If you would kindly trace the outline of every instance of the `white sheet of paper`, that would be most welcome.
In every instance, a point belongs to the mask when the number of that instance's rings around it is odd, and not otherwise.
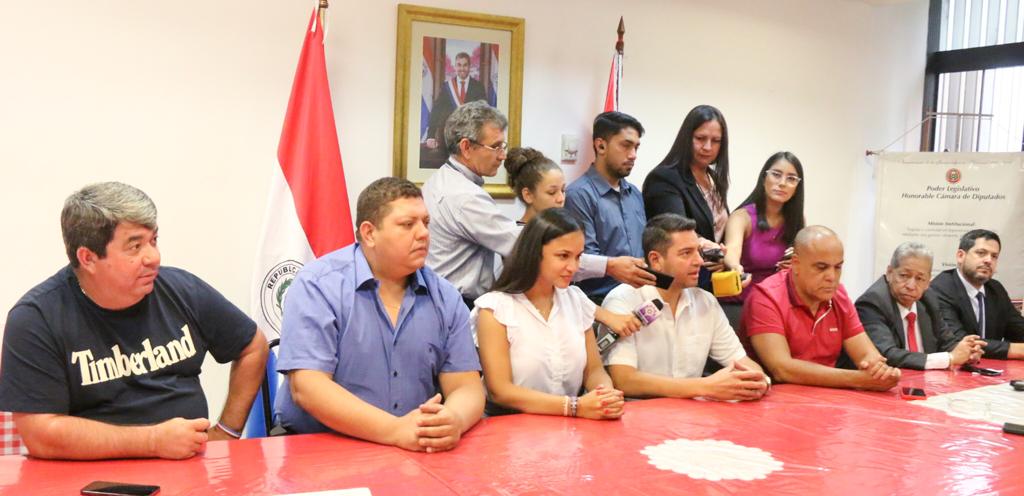
[[[371,491],[367,488],[351,488],[349,489],[343,489],[322,491],[299,493],[282,494],[277,496],[372,496]]]

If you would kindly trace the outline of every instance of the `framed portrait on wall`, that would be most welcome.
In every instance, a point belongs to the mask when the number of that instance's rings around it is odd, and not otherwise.
[[[394,175],[406,178],[420,185],[447,160],[448,156],[443,130],[446,119],[458,106],[481,99],[500,110],[510,120],[505,139],[510,147],[519,145],[520,131],[525,19],[400,4],[398,14],[394,141]],[[506,183],[504,170],[500,169],[497,176],[485,179],[485,188],[493,197],[508,198],[514,196]]]

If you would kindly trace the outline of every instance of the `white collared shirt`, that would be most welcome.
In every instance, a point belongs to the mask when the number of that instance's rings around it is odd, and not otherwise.
[[[550,394],[576,396],[583,384],[587,358],[585,332],[592,328],[596,306],[576,285],[563,289],[555,289],[552,308],[546,320],[524,294],[510,294],[499,292],[490,292],[475,300],[475,305],[470,318],[473,328],[474,340],[477,344],[477,320],[481,307],[492,310],[496,321],[505,326],[509,345],[509,356],[512,372],[512,381],[515,385]]]
[[[909,340],[907,335],[907,331],[909,324],[907,317],[912,311],[916,315],[915,324],[915,338],[919,348],[923,353],[923,343],[920,324],[921,316],[917,309],[916,300],[909,309],[896,302],[901,316],[904,333],[905,343],[905,348],[909,350]],[[925,369],[945,369],[949,367],[951,358],[951,354],[947,352],[935,352],[926,355]],[[928,318],[927,314],[924,318]]]
[[[700,288],[687,288],[682,291],[674,316],[668,301],[656,321],[631,336],[620,338],[613,346],[605,360],[605,365],[624,365],[633,367],[642,372],[677,378],[700,378],[709,357],[725,366],[747,355],[714,296]],[[645,286],[638,289],[624,284],[616,287],[607,295],[602,306],[608,311],[616,313],[630,313],[644,302],[662,297],[654,286]]]
[[[980,310],[976,295],[980,293],[986,296],[984,290],[984,284],[980,289],[975,287],[964,277],[959,267],[956,272],[966,291],[977,321],[980,321]]]
[[[495,281],[495,253],[505,258],[509,255],[522,227],[502,213],[495,201],[483,188],[484,179],[453,158],[430,176],[422,188],[423,198],[431,218],[429,226],[430,242],[426,265],[453,284],[464,297],[476,298],[488,291]],[[580,268],[576,275],[575,280],[605,276],[608,257],[584,254],[580,260]]]

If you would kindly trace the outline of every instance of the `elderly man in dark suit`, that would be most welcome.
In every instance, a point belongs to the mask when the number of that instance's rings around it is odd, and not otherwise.
[[[984,342],[974,335],[958,338],[957,329],[948,327],[942,319],[937,298],[929,289],[933,255],[923,244],[907,241],[896,248],[886,272],[855,303],[858,314],[870,338],[891,366],[920,370],[947,368],[979,360]]]
[[[933,280],[932,289],[937,293],[943,318],[948,326],[962,329],[966,332],[980,335],[988,343],[983,356],[995,359],[1024,359],[1024,316],[1014,308],[1003,285],[994,279],[1001,247],[999,236],[992,231],[977,229],[968,232],[962,237],[956,254],[957,268],[942,272]]]

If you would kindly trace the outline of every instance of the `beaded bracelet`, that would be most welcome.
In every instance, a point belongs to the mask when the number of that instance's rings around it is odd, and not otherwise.
[[[569,416],[569,404],[570,400],[569,396],[564,396],[563,399],[563,416]]]
[[[576,417],[577,415],[578,397],[572,397],[571,400],[571,415],[572,417]]]
[[[215,426],[230,436],[236,439],[240,439],[242,435],[241,432],[233,430],[222,423],[218,422]]]

